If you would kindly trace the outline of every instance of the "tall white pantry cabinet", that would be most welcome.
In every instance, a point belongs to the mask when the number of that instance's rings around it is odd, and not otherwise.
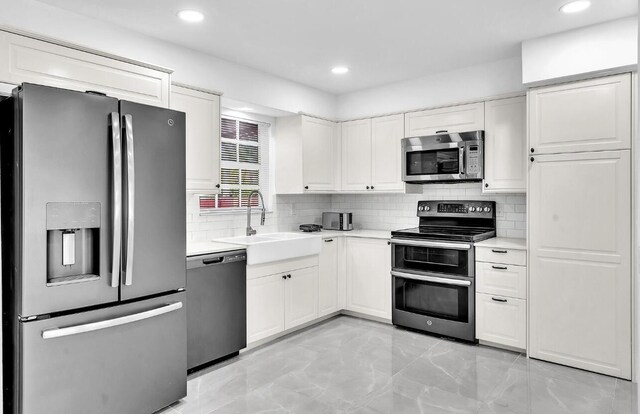
[[[631,379],[632,294],[631,271],[631,166],[632,108],[631,74],[625,74],[530,90],[529,95],[529,194],[530,298],[530,326],[529,349],[532,357],[627,379]]]

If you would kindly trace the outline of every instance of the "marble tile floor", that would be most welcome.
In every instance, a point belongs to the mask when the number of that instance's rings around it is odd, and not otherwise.
[[[356,414],[411,413],[553,414],[558,413],[638,414],[637,386],[627,381],[531,359],[519,354],[483,346],[469,345],[418,333],[383,324],[346,316],[340,316],[286,337],[189,376],[187,397],[160,412],[166,414],[268,413],[350,413]]]

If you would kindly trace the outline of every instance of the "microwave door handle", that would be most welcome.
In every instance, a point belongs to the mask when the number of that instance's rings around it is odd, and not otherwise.
[[[440,277],[412,274],[402,272],[392,271],[391,274],[393,276],[411,280],[423,281],[436,283],[448,285],[461,286],[471,286],[471,281],[445,278]]]
[[[133,276],[132,272],[133,268],[134,246],[134,226],[135,222],[134,218],[135,204],[135,178],[134,149],[132,115],[126,114],[124,117],[125,123],[126,145],[127,173],[127,239],[126,256],[125,279],[125,285],[130,286],[133,282]]]
[[[459,174],[464,176],[465,172],[465,147],[460,145],[459,150]]]
[[[121,253],[122,231],[122,154],[121,137],[120,116],[118,112],[111,112],[110,118],[113,158],[112,168],[113,192],[112,219],[113,233],[112,256],[112,270],[111,287],[118,287],[120,283],[120,269]]]

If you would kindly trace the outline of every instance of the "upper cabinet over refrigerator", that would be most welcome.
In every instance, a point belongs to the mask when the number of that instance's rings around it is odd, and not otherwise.
[[[565,84],[531,90],[529,103],[530,145],[529,151],[531,155],[574,152],[629,149],[631,144],[631,74],[623,74],[615,76]]]

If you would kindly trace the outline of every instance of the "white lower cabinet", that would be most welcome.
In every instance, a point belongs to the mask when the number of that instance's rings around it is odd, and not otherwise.
[[[309,267],[285,271],[286,263],[277,266],[263,267],[265,269],[277,269],[278,273],[264,276],[260,275],[254,278],[256,272],[248,267],[247,294],[247,342],[251,343],[277,334],[318,318],[318,266]]]
[[[327,315],[337,311],[343,307],[339,305],[339,285],[340,281],[339,268],[339,238],[324,238],[322,248],[319,259],[318,306],[319,316]]]
[[[476,339],[487,342],[491,345],[523,350],[527,349],[527,289],[526,246],[524,240],[514,239],[491,239],[476,245],[476,329]]]
[[[282,275],[277,274],[247,281],[247,342],[250,343],[277,334],[285,329],[284,305],[285,297]]]
[[[318,317],[318,267],[314,267],[292,271],[284,281],[284,302],[285,306],[284,319],[284,328],[289,329],[313,320]]]
[[[352,311],[385,319],[391,319],[391,248],[388,241],[383,239],[348,238],[346,253],[347,279],[347,292],[346,309]]]
[[[521,299],[481,293],[476,293],[476,335],[478,339],[515,348],[526,349],[526,301]]]

